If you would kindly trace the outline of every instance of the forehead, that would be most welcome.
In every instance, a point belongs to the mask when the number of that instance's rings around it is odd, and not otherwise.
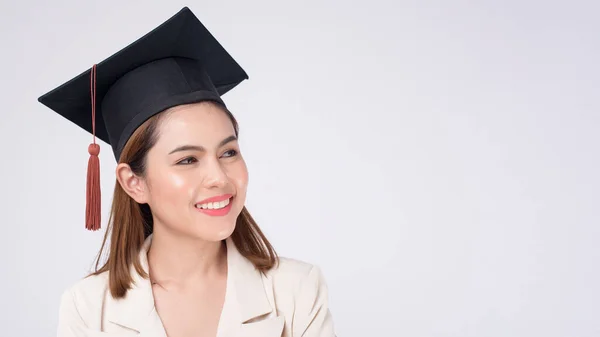
[[[175,144],[176,146],[184,143],[194,145],[200,145],[209,146],[218,143],[225,138],[236,133],[232,121],[224,110],[213,104],[204,102],[194,104],[179,106],[167,110],[165,116],[161,120],[158,126],[158,135],[157,146],[164,145],[169,146]]]

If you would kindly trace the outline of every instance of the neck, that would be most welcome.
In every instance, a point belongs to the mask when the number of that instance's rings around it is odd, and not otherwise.
[[[152,237],[151,247],[148,252],[148,262],[151,282],[162,287],[171,286],[182,286],[204,281],[208,279],[221,276],[227,272],[227,256],[225,243],[221,241],[213,242],[173,234],[156,227]]]

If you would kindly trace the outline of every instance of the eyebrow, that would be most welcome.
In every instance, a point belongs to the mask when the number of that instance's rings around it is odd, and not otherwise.
[[[177,152],[194,150],[195,151],[205,151],[205,148],[201,146],[195,145],[181,145],[183,146],[179,146],[170,152],[169,151],[169,155]],[[233,135],[231,135],[223,140],[219,143],[218,147],[221,147],[233,141],[237,141],[237,137]]]

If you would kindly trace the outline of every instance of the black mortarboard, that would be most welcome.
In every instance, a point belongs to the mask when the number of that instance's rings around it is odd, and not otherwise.
[[[202,24],[189,8],[185,7],[169,19],[133,43],[64,84],[40,97],[38,101],[112,146],[114,155],[118,162],[123,146],[135,130],[150,117],[170,107],[207,100],[211,100],[224,105],[220,97],[248,77],[246,73]],[[90,198],[95,199],[100,195],[90,196],[89,180],[100,179],[91,177],[88,167],[88,205]],[[90,147],[90,154],[97,159],[97,146],[94,139],[94,150]],[[99,224],[85,224],[89,228],[99,229]],[[88,166],[98,166],[91,162]]]

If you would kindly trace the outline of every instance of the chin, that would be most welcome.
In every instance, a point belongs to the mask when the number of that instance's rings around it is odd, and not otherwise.
[[[206,241],[216,242],[224,240],[231,236],[235,228],[235,222],[228,224],[203,226],[202,230],[197,230],[190,234],[196,238]]]

